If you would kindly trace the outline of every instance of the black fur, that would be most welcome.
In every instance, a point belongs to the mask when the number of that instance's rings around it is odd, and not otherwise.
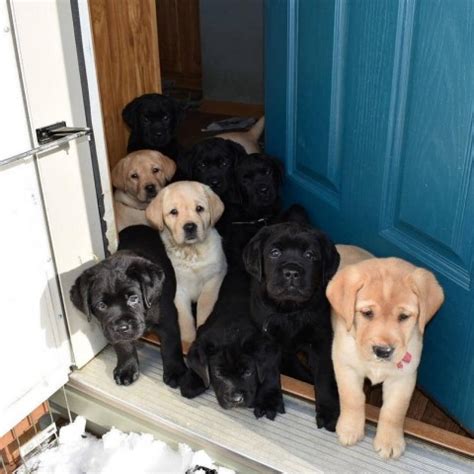
[[[237,199],[235,188],[234,168],[241,159],[246,156],[245,149],[239,144],[232,141],[218,137],[212,137],[204,140],[195,144],[185,153],[180,155],[178,159],[179,179],[195,180],[210,186],[213,190],[222,200],[225,206],[229,205]]]
[[[190,379],[182,393],[185,397],[191,398],[199,394],[211,385],[221,406],[226,409],[238,406],[252,407],[257,418],[264,416],[273,420],[277,413],[284,413],[284,407],[280,384],[279,370],[280,348],[260,332],[249,316],[249,277],[244,272],[230,272],[226,276],[222,285],[218,301],[205,324],[198,329],[197,336],[189,351],[187,361],[191,371],[185,376]]]
[[[127,149],[128,153],[142,149],[149,149],[158,151],[175,160],[177,159],[178,151],[178,147],[176,137],[177,127],[181,120],[185,108],[174,98],[161,95],[162,94],[150,93],[136,98],[126,105],[122,112],[123,119],[130,128],[130,134]]]
[[[118,362],[113,374],[117,385],[129,385],[139,377],[139,365],[135,342],[148,330],[153,330],[159,335],[164,368],[163,377],[164,382],[173,388],[177,387],[186,370],[182,355],[177,313],[174,303],[176,284],[175,274],[160,238],[159,233],[147,226],[130,226],[119,233],[119,251],[85,271],[77,279],[70,292],[72,303],[89,318],[93,316],[100,322],[105,336],[115,349]]]
[[[301,351],[306,352],[309,361],[316,392],[316,418],[318,427],[324,427],[330,431],[334,431],[339,412],[339,400],[331,357],[331,348],[333,336],[330,319],[330,307],[325,295],[326,286],[336,271],[339,264],[339,256],[334,245],[324,233],[298,222],[286,222],[265,227],[256,234],[245,248],[243,256],[245,267],[252,277],[251,290],[251,314],[256,324],[274,341],[279,344],[283,352],[283,360],[290,360],[294,366],[295,354]]]

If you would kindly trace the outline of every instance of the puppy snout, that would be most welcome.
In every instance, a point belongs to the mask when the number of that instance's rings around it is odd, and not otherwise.
[[[149,184],[145,186],[145,190],[148,196],[154,197],[157,195],[156,186],[153,184]]]
[[[282,270],[283,276],[286,281],[291,284],[294,284],[299,282],[301,277],[301,270],[295,265],[290,264],[285,266],[284,266]]]
[[[220,185],[221,183],[219,178],[211,178],[209,181],[210,186],[212,187],[216,187]]]
[[[392,355],[394,351],[394,347],[390,346],[382,346],[376,345],[371,347],[374,353],[378,358],[385,359],[389,359]]]
[[[121,321],[115,324],[115,331],[119,333],[124,333],[128,332],[131,328],[131,326],[129,322],[125,321]]]
[[[241,392],[234,392],[231,397],[232,402],[237,403],[242,403],[244,399],[243,393]]]
[[[263,185],[258,186],[258,193],[261,195],[265,195],[267,194],[269,190],[269,186],[265,184],[261,184]]]
[[[197,225],[195,223],[191,222],[188,222],[183,225],[183,229],[185,232],[187,236],[193,235],[195,234],[197,229]]]

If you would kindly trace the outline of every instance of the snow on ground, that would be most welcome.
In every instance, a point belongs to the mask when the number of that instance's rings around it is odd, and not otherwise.
[[[205,469],[197,469],[196,466],[214,469],[220,474],[231,474],[235,472],[215,465],[210,457],[203,451],[193,452],[191,448],[185,444],[179,444],[177,452],[162,441],[155,440],[151,434],[139,433],[125,433],[117,429],[113,428],[99,439],[85,432],[86,420],[79,415],[73,423],[61,428],[57,446],[49,448],[27,460],[27,468],[35,473],[70,474],[99,473],[108,474],[131,473],[184,473],[189,470],[198,474],[205,474]],[[25,474],[26,470],[23,465],[17,472]]]

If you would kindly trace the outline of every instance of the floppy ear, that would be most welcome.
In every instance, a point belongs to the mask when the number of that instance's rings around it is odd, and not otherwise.
[[[210,385],[209,368],[208,363],[208,359],[206,351],[207,349],[205,340],[197,338],[192,344],[188,352],[187,357],[187,363],[188,367],[196,373],[202,380],[207,389]]]
[[[262,227],[248,243],[244,249],[242,256],[246,271],[260,282],[263,276],[262,253],[264,244],[271,232],[270,226],[268,227]]]
[[[126,270],[126,275],[138,281],[140,285],[142,296],[146,309],[150,308],[153,302],[157,300],[161,294],[165,277],[164,273],[161,267],[151,262],[139,257],[137,257]]]
[[[412,291],[418,296],[419,314],[418,323],[420,331],[423,334],[426,325],[438,310],[444,301],[444,294],[443,290],[432,273],[422,268],[417,268],[413,273],[408,276]]]
[[[210,214],[210,225],[214,226],[216,222],[220,219],[224,211],[224,205],[222,201],[218,195],[208,186],[201,183],[204,191],[207,197]]]
[[[333,309],[338,316],[343,318],[345,322],[347,331],[351,329],[353,325],[355,312],[355,304],[358,291],[364,286],[365,280],[364,274],[358,269],[356,265],[350,265],[337,272],[328,285],[326,291],[326,295]]]
[[[70,298],[74,306],[86,315],[89,323],[92,318],[90,304],[90,295],[89,290],[94,276],[94,272],[93,267],[85,271],[78,277],[73,285],[70,290]]]
[[[270,156],[268,157],[271,161],[273,168],[274,175],[277,183],[280,187],[283,183],[284,173],[284,166],[282,162],[278,159],[274,157]]]
[[[318,230],[314,230],[313,233],[319,242],[323,260],[323,284],[326,286],[331,278],[333,277],[337,270],[339,266],[340,262],[340,256],[337,250],[335,245],[328,237],[325,233]]]
[[[251,355],[255,361],[259,383],[263,383],[268,376],[279,372],[280,360],[280,352],[277,346],[269,341],[258,333],[254,333],[252,336],[242,341],[242,352]]]
[[[158,194],[150,203],[146,208],[145,212],[145,216],[147,220],[151,223],[161,232],[164,230],[163,205],[164,193],[167,191],[165,186]]]
[[[142,97],[137,97],[127,104],[122,111],[122,117],[125,122],[131,129],[135,128],[137,124],[138,112],[140,106],[142,101]]]
[[[167,182],[169,182],[173,177],[175,173],[177,168],[176,164],[172,159],[167,156],[163,154],[158,152],[160,156],[161,160],[161,166]]]
[[[112,183],[115,188],[124,190],[126,187],[126,165],[128,161],[127,157],[125,157],[118,161],[118,162],[114,167],[112,171]]]

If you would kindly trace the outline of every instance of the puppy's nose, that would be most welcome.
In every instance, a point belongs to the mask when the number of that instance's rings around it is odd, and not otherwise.
[[[145,188],[146,192],[151,195],[156,195],[156,186],[153,184],[149,184],[145,186]]]
[[[211,178],[210,181],[210,186],[215,186],[219,184],[220,182],[221,181],[217,178]]]
[[[231,398],[234,403],[240,403],[242,402],[244,398],[242,393],[240,392],[235,392],[232,396]]]
[[[264,194],[267,193],[269,188],[268,185],[261,185],[260,187],[259,185],[258,191],[260,194]]]
[[[183,227],[184,231],[188,234],[194,233],[196,230],[197,226],[195,223],[189,222],[183,225]]]
[[[390,346],[372,346],[373,351],[375,355],[379,358],[385,359],[389,359],[393,353],[394,352],[394,348]]]
[[[123,333],[127,332],[130,328],[130,324],[126,322],[122,322],[118,324],[116,328],[117,331]]]
[[[285,279],[289,281],[293,280],[297,280],[300,278],[300,274],[299,270],[293,267],[285,267],[283,270],[283,275]]]

